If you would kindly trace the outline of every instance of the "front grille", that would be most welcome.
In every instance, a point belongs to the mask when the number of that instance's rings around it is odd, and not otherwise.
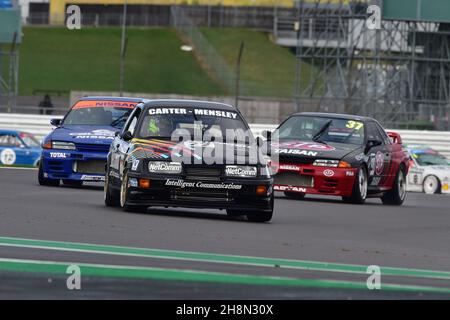
[[[334,179],[324,179],[324,183],[322,184],[326,187],[335,188],[338,186],[338,180]]]
[[[86,174],[104,174],[105,170],[105,161],[101,160],[90,160],[86,161],[77,161],[76,164],[75,168],[75,172]]]
[[[315,158],[311,157],[306,157],[292,156],[288,156],[279,154],[274,156],[278,156],[278,162],[281,163],[301,164],[312,164],[315,160]]]
[[[276,174],[274,178],[274,184],[279,185],[288,185],[304,187],[312,187],[313,185],[313,177],[311,176],[301,175],[297,173],[286,172],[283,172]]]
[[[186,179],[208,181],[220,181],[221,179],[222,174],[222,170],[219,168],[193,167],[189,167],[185,168]]]
[[[91,144],[77,143],[76,145],[76,149],[81,152],[95,152],[108,153],[110,146],[111,145],[97,144]]]
[[[63,162],[61,161],[57,161],[52,160],[48,161],[48,169],[51,171],[64,171]]]

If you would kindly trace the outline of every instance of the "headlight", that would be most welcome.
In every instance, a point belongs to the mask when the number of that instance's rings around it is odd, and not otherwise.
[[[338,167],[339,163],[339,161],[337,160],[319,159],[316,159],[313,164],[313,166],[333,167]]]
[[[271,170],[269,167],[270,166],[264,166],[260,168],[260,176],[265,177],[270,177],[272,175]]]
[[[154,161],[150,161],[148,164],[148,169],[150,173],[172,174],[178,174],[182,172],[182,168],[181,163],[175,162]]]
[[[244,166],[228,165],[230,166],[226,166],[225,170],[226,176],[237,177],[256,177],[257,175],[257,167],[253,166]]]
[[[52,148],[55,149],[71,150],[75,150],[76,148],[74,143],[61,141],[52,141]]]

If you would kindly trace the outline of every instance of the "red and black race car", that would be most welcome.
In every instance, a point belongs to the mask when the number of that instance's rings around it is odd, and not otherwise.
[[[271,134],[267,132],[263,133],[270,142],[272,153],[272,168],[274,175],[275,190],[284,192],[287,197],[301,199],[307,194],[313,194],[339,196],[346,202],[363,204],[368,197],[379,197],[384,204],[395,205],[400,205],[404,202],[406,194],[406,176],[408,172],[408,160],[402,148],[400,136],[395,133],[387,133],[379,123],[372,118],[348,115],[321,113],[299,113],[291,116],[286,120]]]

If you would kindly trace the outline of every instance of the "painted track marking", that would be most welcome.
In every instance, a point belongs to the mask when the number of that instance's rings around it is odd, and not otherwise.
[[[39,249],[65,251],[114,255],[163,259],[181,260],[214,263],[257,266],[266,267],[277,267],[281,268],[331,272],[367,274],[367,266],[361,265],[331,263],[299,260],[268,258],[196,252],[141,248],[68,242],[27,239],[4,237],[0,237],[0,246],[13,247],[34,248]],[[450,280],[450,272],[418,269],[383,267],[380,266],[381,272],[384,276],[396,276]]]
[[[80,268],[83,276],[94,276],[118,278],[131,278],[153,280],[162,280],[204,282],[212,282],[254,285],[303,287],[337,288],[340,289],[351,289],[368,290],[365,282],[342,281],[315,279],[302,279],[286,277],[263,276],[236,274],[191,270],[169,269],[98,264],[76,263]],[[75,263],[50,261],[15,259],[8,259],[0,258],[0,270],[53,274],[62,274],[67,275],[67,268]],[[383,283],[381,289],[389,291],[419,292],[438,293],[450,294],[450,289],[425,286],[405,285],[391,284]]]

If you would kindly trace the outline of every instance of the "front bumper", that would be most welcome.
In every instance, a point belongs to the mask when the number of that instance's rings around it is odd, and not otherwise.
[[[143,177],[139,175],[130,174],[128,199],[127,204],[132,205],[159,206],[196,208],[221,209],[232,209],[244,211],[273,211],[273,190],[272,179],[258,180],[227,179],[223,181],[212,181],[184,180],[180,178]],[[142,188],[137,185],[140,178],[150,179],[150,188]],[[201,186],[210,185],[226,185],[224,186],[234,185],[234,189],[223,189],[203,187]],[[267,192],[263,195],[256,195],[256,186],[266,186]],[[177,185],[168,185],[168,181],[175,181]],[[184,187],[180,187],[183,183],[187,184]],[[236,186],[242,186],[236,190]]]
[[[46,149],[42,151],[42,161],[44,177],[48,179],[78,180],[81,181],[105,181],[104,173],[107,156],[107,153],[99,152],[81,152],[74,150],[73,151]]]
[[[309,165],[303,165],[283,163],[279,165],[278,173],[274,177],[274,190],[310,194],[330,195],[335,196],[344,196],[349,197],[352,193],[353,187],[358,170],[357,168],[342,168],[324,167]]]

